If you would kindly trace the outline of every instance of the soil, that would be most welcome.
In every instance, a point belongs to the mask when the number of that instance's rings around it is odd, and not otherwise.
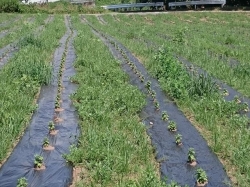
[[[189,165],[193,167],[195,167],[197,164],[197,162],[195,161],[191,162],[188,162]]]
[[[171,132],[176,132],[178,130],[176,129],[172,130],[168,130]]]
[[[177,146],[179,146],[183,145],[182,141],[181,143],[177,143],[176,142]]]
[[[54,118],[54,122],[57,123],[63,122],[64,120],[63,119],[56,116]]]
[[[55,149],[56,148],[50,145],[46,146],[48,147],[43,147],[43,150],[47,151],[51,151]]]
[[[202,187],[207,185],[209,183],[207,182],[203,183],[199,183],[197,180],[196,186],[198,187]]]
[[[41,168],[35,167],[34,170],[38,171],[47,169],[46,168],[44,164],[40,167]]]
[[[60,131],[58,130],[54,130],[49,133],[49,134],[54,136],[55,135]]]
[[[56,107],[55,112],[61,112],[65,110],[62,108],[57,108]]]

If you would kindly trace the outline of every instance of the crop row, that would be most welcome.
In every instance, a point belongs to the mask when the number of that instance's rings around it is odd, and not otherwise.
[[[206,138],[209,144],[217,154],[225,165],[227,171],[230,175],[233,182],[242,186],[247,186],[249,179],[249,173],[247,169],[249,165],[249,161],[246,154],[249,149],[249,131],[247,128],[248,122],[248,118],[245,117],[238,114],[237,103],[233,101],[231,102],[226,102],[221,95],[216,92],[190,95],[192,90],[202,90],[205,88],[203,84],[207,84],[207,80],[201,82],[201,78],[197,79],[195,83],[190,85],[190,83],[181,72],[186,72],[185,68],[180,71],[176,71],[176,68],[167,66],[170,63],[164,63],[164,62],[174,61],[174,64],[179,64],[179,62],[173,59],[173,53],[175,53],[178,46],[182,49],[182,44],[173,44],[173,42],[168,42],[167,45],[172,46],[161,54],[166,58],[161,62],[154,59],[155,51],[150,48],[142,47],[142,42],[136,42],[133,38],[127,38],[124,34],[116,32],[117,24],[111,16],[107,16],[103,17],[110,23],[106,26],[100,25],[94,17],[86,16],[87,19],[98,28],[116,37],[140,58],[152,75],[159,80],[163,89],[175,99],[178,104],[185,113]],[[121,24],[129,20],[126,17],[120,15],[118,19],[122,20],[119,26],[122,30],[133,33],[147,39],[155,42],[160,45],[164,42],[151,33],[161,27],[156,26],[151,30],[144,25],[142,31],[139,31],[140,26],[136,27],[127,27]],[[234,170],[231,169],[233,165]],[[157,21],[157,16],[155,18]]]
[[[78,31],[78,35],[75,41],[75,48],[77,53],[76,68],[77,74],[72,80],[79,84],[78,90],[72,97],[79,114],[82,134],[78,147],[71,147],[71,154],[67,155],[67,159],[75,165],[80,165],[82,169],[82,173],[85,177],[80,180],[76,186],[109,186],[113,185],[126,186],[130,185],[135,186],[139,185],[146,186],[161,186],[157,169],[157,165],[152,157],[153,151],[146,136],[144,127],[140,122],[137,113],[145,105],[144,96],[134,87],[129,85],[127,76],[121,71],[119,63],[114,59],[105,46],[101,43],[99,38],[92,33],[90,27],[81,23],[77,15],[73,20],[74,26]]]
[[[37,107],[34,101],[37,96],[38,91],[41,85],[50,83],[52,67],[50,63],[51,59],[51,55],[58,44],[59,39],[65,30],[65,26],[62,23],[62,16],[55,16],[54,21],[48,24],[43,32],[38,37],[32,36],[23,39],[24,43],[25,43],[15,55],[3,68],[0,73],[1,81],[1,95],[0,102],[1,106],[0,115],[1,132],[0,145],[1,149],[0,156],[1,163],[7,155],[8,151],[23,131],[30,119],[32,113]]]
[[[53,121],[49,122],[47,127],[49,132],[47,136],[44,138],[41,146],[44,152],[54,151],[55,147],[53,144],[53,139],[56,137],[59,132],[59,125],[64,121],[60,116],[60,112],[63,112],[64,110],[61,106],[63,102],[61,97],[62,97],[63,86],[63,82],[62,80],[64,76],[66,58],[68,53],[69,43],[71,38],[73,34],[73,30],[71,28],[67,28],[69,29],[67,36],[68,35],[65,42],[61,60],[60,59],[59,70],[53,73],[57,74],[56,80],[53,81],[57,83],[58,84],[54,86],[57,88],[56,93],[56,95],[54,105],[55,114],[53,117]],[[35,154],[34,159],[34,169],[38,171],[43,170],[45,170],[47,165],[46,166],[45,160],[43,156],[42,157],[43,153],[38,153],[40,154]],[[28,182],[26,178],[24,177],[23,177],[18,180],[18,185],[19,185],[23,183],[27,186],[28,186]],[[47,163],[50,157],[47,157]],[[56,66],[56,63],[52,65]],[[53,97],[53,94],[51,94],[51,97]],[[50,156],[54,156],[51,153]],[[67,22],[69,25],[69,20]],[[65,19],[69,19],[68,17]],[[55,165],[54,163],[54,167],[56,167]],[[51,89],[53,89],[52,86]]]

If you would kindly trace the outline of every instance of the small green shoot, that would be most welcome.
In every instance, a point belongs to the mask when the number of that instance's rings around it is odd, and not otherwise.
[[[19,179],[18,178],[17,185],[16,187],[27,187],[28,185],[27,179],[24,177],[23,177]]]
[[[230,95],[229,94],[229,93],[225,88],[223,91],[223,95],[226,96]]]
[[[238,104],[239,103],[241,103],[241,99],[240,101],[239,96],[235,96],[233,101]]]
[[[181,134],[177,134],[175,137],[175,141],[177,145],[181,145],[182,143],[182,135]]]
[[[154,105],[157,111],[158,110],[160,109],[160,105],[159,102],[156,101],[154,104]]]
[[[43,141],[43,147],[48,147],[49,145],[49,141],[48,137],[45,137]]]
[[[55,126],[53,122],[51,120],[48,125],[49,131],[50,132],[54,131],[55,130]]]
[[[151,92],[151,95],[154,100],[156,97],[156,93],[153,89]]]
[[[208,183],[208,178],[206,173],[202,168],[198,168],[196,171],[196,180],[198,185],[204,184]]]
[[[196,161],[195,152],[194,148],[189,148],[188,155],[188,162],[191,163]]]
[[[145,85],[145,86],[149,91],[151,84],[151,83],[152,82],[148,81],[147,82]]]
[[[168,126],[168,130],[173,132],[176,131],[177,131],[177,126],[175,122],[174,121],[170,121]]]
[[[35,155],[34,166],[36,168],[41,168],[43,164],[43,157],[39,155]]]
[[[162,120],[166,121],[170,118],[169,117],[166,111],[163,111],[162,114]]]

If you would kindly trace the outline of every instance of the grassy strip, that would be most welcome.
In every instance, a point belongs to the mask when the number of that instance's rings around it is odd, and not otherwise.
[[[15,14],[1,14],[0,19],[0,24],[7,23],[8,23],[9,18],[10,19],[13,20],[14,17],[14,20],[17,15]]]
[[[115,60],[101,41],[93,34],[88,26],[81,24],[78,19],[74,18],[74,25],[79,32],[75,40],[75,47],[77,54],[77,60],[76,65],[77,74],[73,80],[79,83],[79,88],[73,97],[74,103],[79,113],[82,132],[79,147],[71,147],[71,154],[66,157],[75,165],[80,165],[85,169],[83,178],[79,181],[77,186],[162,186],[157,171],[157,165],[154,160],[153,150],[146,134],[144,125],[140,121],[137,112],[141,110],[145,102],[144,96],[134,87],[129,85],[127,76],[122,71],[119,63]]]
[[[24,16],[21,15],[21,18],[19,19],[17,14],[13,14],[12,16],[5,16],[9,14],[0,14],[4,17],[6,18],[4,20],[1,24],[0,22],[1,27],[0,25],[0,31],[8,29],[13,27],[13,25],[16,26],[13,24],[17,24],[20,22],[18,21],[24,19]],[[1,25],[2,24],[4,25]]]
[[[136,41],[132,38],[126,37],[123,34],[115,32],[115,26],[104,26],[99,24],[98,21],[93,21],[93,24],[117,38],[139,57],[151,74],[158,79],[163,89],[173,97],[181,108],[206,138],[212,148],[222,160],[236,187],[237,186],[248,186],[250,179],[250,171],[246,168],[249,168],[250,162],[247,155],[249,151],[250,132],[247,128],[248,122],[247,118],[238,114],[239,106],[233,102],[227,102],[217,93],[206,93],[206,90],[209,91],[211,86],[209,83],[209,79],[200,77],[192,82],[188,81],[184,68],[178,64],[180,63],[172,58],[173,52],[175,48],[161,51],[155,56],[155,52],[150,48],[142,47],[142,43]],[[92,18],[88,17],[88,21],[94,19],[94,15]],[[173,44],[169,43],[166,45],[170,46]],[[199,123],[195,123],[196,119]],[[127,29],[123,27],[125,31]]]
[[[22,27],[14,32],[12,32],[4,37],[0,39],[0,48],[1,48],[8,44],[13,42],[23,36],[24,36],[28,33],[29,33],[34,30],[34,29],[40,25],[44,24],[44,21],[48,15],[44,14],[40,14],[42,15],[34,15],[35,17],[35,21],[32,23],[27,22],[24,20],[23,19],[23,23]]]
[[[0,128],[0,161],[2,161],[6,156],[9,149],[23,130],[29,120],[32,113],[36,108],[36,106],[33,101],[38,91],[38,89],[41,85],[46,84],[50,81],[52,67],[50,63],[52,54],[57,46],[59,40],[65,31],[65,26],[63,23],[64,19],[60,16],[55,16],[55,20],[47,25],[45,30],[38,38],[31,36],[24,38],[27,42],[23,42],[18,53],[4,66],[0,73],[0,80],[1,78],[0,87],[1,87],[0,92]]]

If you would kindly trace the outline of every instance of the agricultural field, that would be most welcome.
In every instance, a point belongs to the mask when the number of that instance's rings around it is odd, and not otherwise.
[[[249,118],[250,92],[249,33],[250,13],[194,12],[174,12],[166,14],[99,14],[93,15],[3,14],[0,18],[0,172],[0,187],[19,186],[79,186],[162,187],[194,186],[201,184],[212,187],[236,186],[245,187],[250,186],[250,123]]]

